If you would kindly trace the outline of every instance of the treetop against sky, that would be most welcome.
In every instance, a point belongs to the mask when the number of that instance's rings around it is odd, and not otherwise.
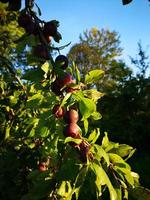
[[[95,1],[87,0],[75,0],[77,1],[70,0],[52,1],[48,1],[36,0],[42,11],[42,15],[45,20],[52,19],[56,19],[60,21],[60,25],[59,29],[63,36],[63,38],[60,44],[61,45],[71,42],[71,45],[63,50],[64,54],[68,52],[71,46],[79,41],[79,35],[84,31],[93,27],[97,27],[99,29],[103,28],[107,28],[117,31],[120,35],[121,47],[124,48],[123,55],[123,59],[130,65],[129,55],[134,57],[137,50],[137,43],[140,39],[145,49],[150,43],[150,30],[149,26],[150,16],[150,8],[148,0],[135,0],[130,4],[123,6],[121,0],[109,1],[105,1],[93,0]]]

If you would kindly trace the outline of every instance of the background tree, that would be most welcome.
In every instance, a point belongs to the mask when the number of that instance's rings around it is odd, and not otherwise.
[[[119,81],[123,79],[131,73],[131,71],[122,61],[117,59],[122,54],[122,49],[120,46],[120,38],[117,32],[113,31],[111,31],[108,29],[103,29],[99,30],[95,28],[93,28],[89,31],[85,31],[82,36],[81,34],[80,36],[80,40],[79,44],[75,44],[70,50],[68,54],[69,59],[73,59],[77,65],[78,65],[83,77],[91,70],[96,69],[101,69],[105,72],[103,78],[95,83],[97,87],[97,89],[105,92],[108,91],[112,91],[116,86],[118,82]]]
[[[136,159],[133,159],[133,165],[135,169],[139,171],[141,175],[141,179],[143,183],[146,186],[150,185],[149,178],[147,178],[150,174],[150,168],[149,164],[150,162],[148,158],[148,153],[150,150],[149,144],[150,136],[150,128],[149,124],[150,118],[150,112],[149,108],[150,104],[150,77],[148,73],[149,63],[149,59],[142,47],[141,43],[138,43],[138,54],[136,58],[131,58],[131,61],[138,70],[138,71],[135,77],[133,74],[129,78],[125,80],[120,82],[116,90],[106,94],[101,100],[98,105],[99,109],[97,110],[101,111],[103,117],[100,123],[101,130],[106,130],[111,133],[111,140],[116,138],[123,143],[127,142],[131,145],[135,145],[137,149],[137,155]],[[139,162],[141,162],[141,159],[146,161],[147,165],[138,165]]]

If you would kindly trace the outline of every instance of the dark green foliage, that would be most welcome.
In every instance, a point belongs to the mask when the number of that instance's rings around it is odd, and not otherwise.
[[[132,146],[133,144],[137,149],[137,157],[133,161],[135,168],[138,169],[141,175],[141,180],[144,185],[147,186],[150,184],[149,179],[146,178],[145,174],[150,174],[149,167],[148,165],[144,166],[145,170],[143,170],[143,166],[137,164],[142,161],[140,161],[141,154],[146,156],[142,156],[142,160],[147,160],[147,154],[150,150],[149,142],[150,138],[150,128],[149,124],[150,118],[150,112],[149,108],[150,104],[150,77],[145,77],[149,75],[146,74],[149,64],[147,60],[148,58],[145,53],[142,49],[141,44],[138,44],[139,48],[138,56],[140,56],[136,59],[131,59],[133,64],[138,67],[139,70],[136,76],[132,76],[125,80],[120,83],[116,91],[112,91],[111,93],[107,93],[101,100],[99,103],[98,109],[102,114],[103,117],[101,121],[100,126],[102,130],[106,130],[111,133],[110,137],[112,140],[116,139],[124,143],[128,143]],[[146,162],[149,163],[150,161]]]

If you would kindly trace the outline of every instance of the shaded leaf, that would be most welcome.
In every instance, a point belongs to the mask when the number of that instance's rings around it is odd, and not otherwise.
[[[141,187],[143,186],[140,186],[136,187],[132,189],[129,190],[129,194],[134,198],[137,200],[150,200],[150,190],[147,188]]]

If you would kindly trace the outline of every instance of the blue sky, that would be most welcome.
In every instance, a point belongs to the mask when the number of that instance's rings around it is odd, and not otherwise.
[[[121,47],[124,49],[122,58],[126,61],[128,65],[130,64],[129,55],[134,57],[137,52],[137,43],[140,39],[142,43],[145,50],[150,44],[150,3],[146,0],[135,0],[130,4],[123,6],[121,0],[55,0],[35,0],[41,9],[42,13],[42,18],[47,21],[54,19],[60,21],[60,25],[59,30],[62,35],[63,39],[58,46],[66,44],[71,41],[70,47],[64,48],[66,49],[61,52],[66,55],[71,46],[76,43],[79,41],[79,34],[83,33],[84,30],[89,29],[93,27],[97,27],[99,29],[104,28],[108,28],[113,31],[114,30],[118,32],[120,36],[121,43]],[[150,48],[149,46],[148,53],[150,52]]]

